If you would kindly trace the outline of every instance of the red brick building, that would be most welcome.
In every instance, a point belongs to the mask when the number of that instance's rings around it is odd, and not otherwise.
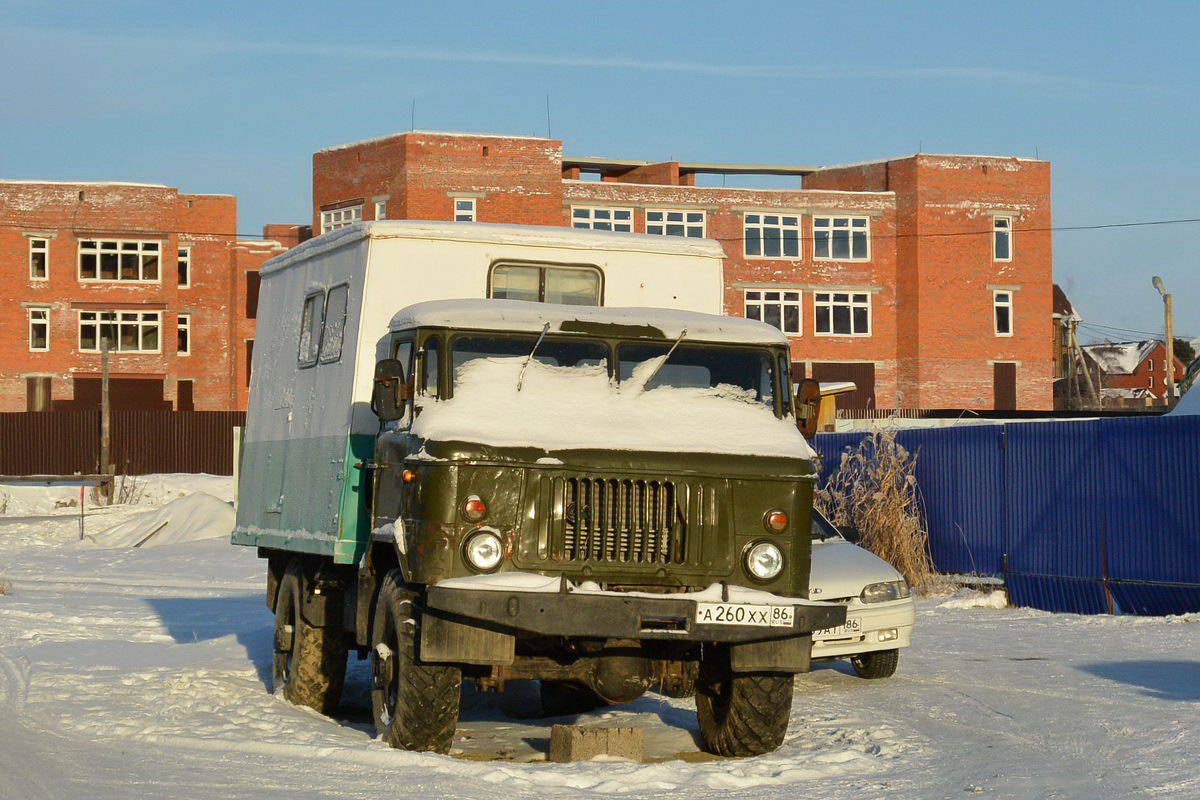
[[[0,347],[6,355],[0,365],[0,411],[48,410],[67,407],[96,407],[100,403],[103,344],[108,342],[111,403],[117,407],[229,410],[246,408],[249,356],[253,341],[258,267],[267,258],[286,248],[280,242],[240,242],[236,235],[236,200],[233,196],[185,194],[167,186],[125,183],[68,183],[0,180],[0,275],[11,298],[0,307]],[[293,225],[290,233],[296,242],[303,236]],[[282,225],[277,232],[286,237],[290,228]]]
[[[1053,341],[1045,335],[1053,313],[1049,162],[1005,157],[918,155],[851,165],[822,167],[638,161],[563,157],[561,142],[544,138],[413,132],[324,149],[313,157],[313,230],[319,233],[362,219],[438,219],[570,226],[717,239],[727,250],[725,312],[770,321],[790,335],[796,375],[859,383],[851,405],[884,408],[1052,409],[1055,360]],[[763,189],[697,186],[697,175],[736,176],[751,174],[796,176],[801,189]]]
[[[1128,342],[1108,342],[1083,346],[1082,350],[1093,366],[1090,372],[1098,383],[1100,401],[1103,406],[1119,407],[1125,405],[1164,405],[1168,403],[1167,353],[1164,341],[1156,340]],[[1178,358],[1174,358],[1174,381],[1181,380],[1186,370],[1186,365]]]

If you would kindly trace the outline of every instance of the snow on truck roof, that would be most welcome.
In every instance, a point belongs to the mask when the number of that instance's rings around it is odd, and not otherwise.
[[[265,274],[279,270],[312,256],[365,239],[407,239],[476,242],[501,245],[566,248],[587,251],[619,251],[687,255],[722,259],[725,254],[720,244],[713,240],[634,233],[624,233],[552,226],[417,220],[385,220],[356,223],[316,237],[266,262],[260,271]]]
[[[777,328],[762,322],[738,317],[726,317],[687,311],[641,307],[595,307],[508,300],[459,299],[430,301],[409,306],[394,314],[389,330],[396,331],[420,326],[494,330],[498,329],[537,333],[549,322],[551,332],[562,333],[580,332],[572,323],[580,322],[595,325],[611,325],[629,328],[631,336],[637,336],[639,327],[644,335],[675,339],[686,330],[685,341],[761,344],[787,344],[786,336]]]

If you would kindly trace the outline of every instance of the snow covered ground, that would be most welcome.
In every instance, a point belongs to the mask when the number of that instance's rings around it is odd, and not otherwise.
[[[83,541],[79,540],[78,490],[0,486],[0,772],[0,798],[362,798],[735,798],[955,798],[976,794],[1008,798],[1200,797],[1200,615],[1167,618],[1085,617],[989,606],[988,598],[966,594],[920,599],[914,646],[902,654],[898,675],[882,681],[859,680],[845,664],[823,665],[798,678],[788,741],[773,755],[738,760],[713,759],[699,752],[692,703],[651,694],[625,707],[581,716],[579,723],[642,726],[651,762],[544,763],[551,723],[574,719],[526,719],[536,687],[522,683],[500,697],[466,690],[454,757],[394,751],[373,739],[365,665],[352,661],[346,701],[336,720],[288,704],[268,692],[272,620],[263,602],[264,570],[253,549],[228,545],[230,479],[205,476],[155,476],[140,482],[139,505],[85,509]]]

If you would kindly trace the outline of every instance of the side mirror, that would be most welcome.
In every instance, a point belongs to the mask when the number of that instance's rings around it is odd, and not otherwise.
[[[860,543],[863,538],[861,532],[858,528],[849,526],[837,526],[837,529],[841,536],[849,542],[856,545]]]
[[[405,380],[403,363],[395,359],[384,359],[376,364],[375,374],[371,402],[371,409],[382,422],[398,420],[405,415],[408,397],[408,387]]]
[[[804,380],[800,383],[795,396],[795,405],[798,428],[806,439],[812,439],[815,435],[818,426],[821,398],[821,386],[816,380],[810,378]]]

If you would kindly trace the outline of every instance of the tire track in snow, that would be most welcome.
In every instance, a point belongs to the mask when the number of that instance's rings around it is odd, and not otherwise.
[[[27,800],[56,800],[60,795],[46,786],[41,777],[47,763],[52,763],[51,755],[43,752],[31,744],[32,737],[20,722],[28,695],[30,667],[27,660],[22,657],[14,658],[0,651],[0,797],[23,798]]]

